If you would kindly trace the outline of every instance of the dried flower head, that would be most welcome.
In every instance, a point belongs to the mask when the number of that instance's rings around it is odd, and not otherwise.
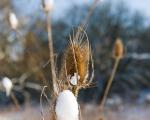
[[[89,67],[91,54],[91,50],[89,46],[89,42],[86,35],[86,39],[85,37],[86,33],[82,31],[81,31],[75,36],[73,36],[73,40],[71,37],[70,40],[70,41],[65,50],[63,56],[62,64],[61,69],[60,78],[65,84],[66,86],[69,83],[72,87],[72,89],[73,93],[77,94],[79,89],[87,87],[89,85],[88,83]]]
[[[113,51],[113,56],[115,59],[119,59],[123,58],[124,52],[124,47],[121,39],[119,38],[118,38],[115,43]]]
[[[13,29],[17,29],[18,25],[18,20],[15,14],[14,13],[10,13],[9,16],[9,22],[12,28]]]
[[[53,9],[54,0],[42,0],[42,5],[45,12],[48,12]]]
[[[89,47],[88,43],[80,41],[72,41],[68,46],[65,51],[63,61],[64,63],[62,64],[63,66],[66,65],[66,68],[67,76],[70,76],[70,78],[76,73],[77,75],[75,76],[80,76],[80,78],[78,82],[81,84],[84,82],[86,74],[87,74],[88,68],[89,56],[90,50],[89,52]],[[63,70],[64,72],[64,69]]]

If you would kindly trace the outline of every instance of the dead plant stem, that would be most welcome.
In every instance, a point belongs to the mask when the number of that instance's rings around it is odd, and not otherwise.
[[[104,92],[104,95],[101,102],[100,107],[102,110],[103,110],[105,103],[106,100],[111,86],[114,78],[115,76],[116,71],[119,64],[120,59],[115,59],[115,64],[114,64],[112,72],[110,77],[108,81],[108,83]]]
[[[48,43],[50,52],[49,56],[50,58],[51,72],[52,78],[52,82],[54,94],[58,94],[58,89],[56,79],[56,73],[55,68],[54,55],[53,46],[52,33],[51,26],[51,22],[49,18],[51,18],[49,16],[49,12],[46,12],[46,21],[48,36]]]
[[[15,105],[17,110],[21,109],[20,108],[20,106],[17,99],[13,93],[10,94],[10,95]]]

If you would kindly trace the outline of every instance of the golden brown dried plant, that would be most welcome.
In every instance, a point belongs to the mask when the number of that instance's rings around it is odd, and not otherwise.
[[[119,59],[123,58],[124,54],[124,47],[122,42],[120,38],[117,38],[117,39],[114,46],[113,52],[113,56],[115,59]]]
[[[104,107],[108,94],[112,84],[114,78],[118,67],[119,63],[121,59],[122,57],[123,59],[124,48],[123,44],[120,38],[117,38],[117,39],[114,45],[113,52],[113,57],[115,60],[115,62],[110,76],[108,80],[108,82],[106,86],[106,88],[103,95],[100,105],[100,111],[102,115],[105,113],[103,113],[104,111]],[[101,120],[103,116],[102,116],[100,116]]]
[[[91,56],[91,50],[90,48],[88,39],[85,32],[80,28],[79,27],[77,32],[80,31],[78,35],[72,37],[74,38],[69,37],[71,38],[70,39],[69,43],[66,48],[64,52],[63,57],[61,68],[60,79],[61,80],[64,82],[66,87],[70,86],[71,89],[76,96],[78,94],[78,89],[84,88],[90,84],[88,80],[89,74],[89,66],[91,61],[92,63]],[[71,79],[74,77],[76,77],[75,80],[77,81],[72,81],[76,83],[72,83]]]

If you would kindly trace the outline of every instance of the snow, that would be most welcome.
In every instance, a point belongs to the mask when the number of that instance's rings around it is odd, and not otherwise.
[[[73,93],[69,90],[65,90],[61,92],[60,92],[57,99],[56,104],[55,110],[56,114],[57,120],[79,120],[79,112],[77,100]]]
[[[80,78],[79,74],[78,76],[77,73],[74,73],[74,76],[71,77],[70,82],[72,85],[77,85],[77,83]]]
[[[18,25],[18,20],[15,14],[14,13],[10,13],[9,16],[9,21],[12,28],[13,29],[17,29]]]
[[[54,2],[54,0],[43,0],[43,6],[46,12],[47,11],[52,10]]]
[[[6,91],[6,96],[9,96],[11,91],[13,87],[12,81],[7,77],[4,77],[2,80],[2,84]]]

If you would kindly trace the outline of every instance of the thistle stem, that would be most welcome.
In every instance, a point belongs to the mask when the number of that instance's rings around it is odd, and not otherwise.
[[[100,106],[101,109],[103,110],[105,103],[106,100],[111,86],[116,73],[116,71],[118,67],[120,59],[115,58],[117,59],[115,59],[115,64],[114,64],[112,72],[108,81],[108,83],[104,92],[104,93]]]
[[[77,97],[78,95],[79,90],[78,86],[74,86],[72,89],[73,94]]]

